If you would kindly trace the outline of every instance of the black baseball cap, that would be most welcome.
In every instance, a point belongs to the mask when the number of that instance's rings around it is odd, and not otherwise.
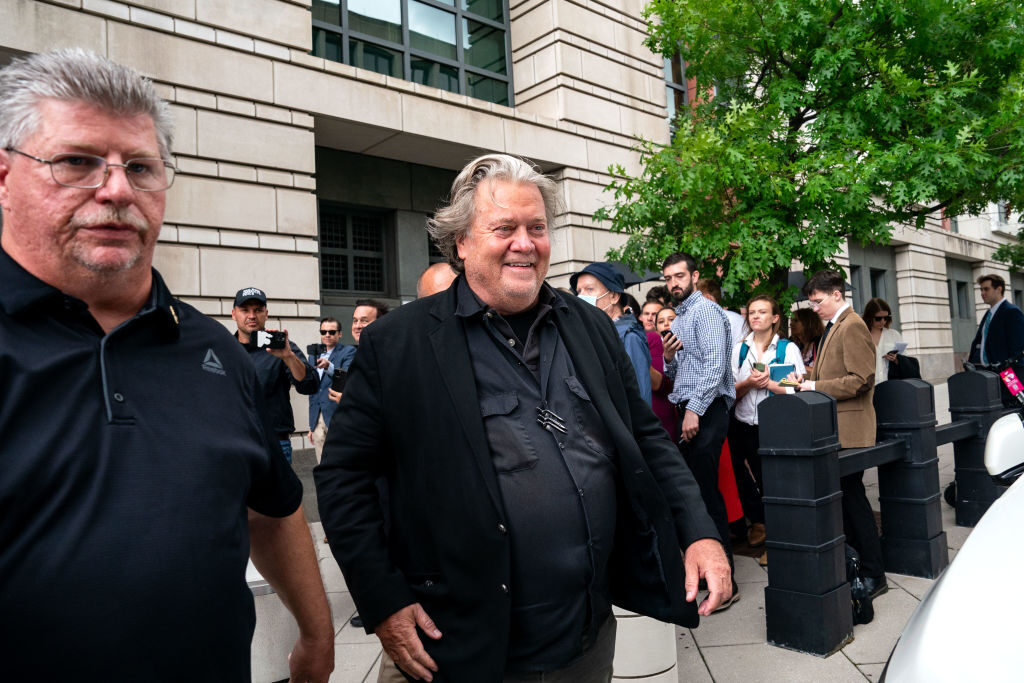
[[[250,300],[254,300],[266,305],[267,301],[267,296],[261,289],[254,287],[250,287],[239,290],[236,294],[234,301],[234,307],[238,307]]]

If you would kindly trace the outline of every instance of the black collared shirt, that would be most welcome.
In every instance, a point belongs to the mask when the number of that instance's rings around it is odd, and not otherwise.
[[[154,681],[244,681],[249,679],[249,644],[255,621],[252,597],[244,577],[249,545],[246,506],[278,518],[294,512],[301,501],[301,484],[285,461],[260,407],[255,373],[243,348],[220,324],[172,297],[154,270],[151,297],[136,316],[105,335],[82,302],[34,278],[0,249],[0,548],[0,640],[4,652],[2,677],[9,680]]]
[[[515,672],[554,671],[565,667],[589,649],[610,611],[608,564],[615,534],[617,458],[613,442],[574,367],[552,316],[568,307],[548,285],[544,285],[525,339],[498,313],[481,302],[462,277],[459,282],[456,316],[463,317],[485,432],[505,509],[511,549],[510,583],[511,621],[506,668]]]

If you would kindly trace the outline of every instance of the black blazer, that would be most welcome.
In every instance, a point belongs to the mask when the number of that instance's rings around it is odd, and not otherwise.
[[[505,514],[483,424],[462,320],[455,316],[457,283],[444,292],[403,306],[364,330],[339,409],[330,425],[322,461],[315,474],[321,521],[368,632],[403,606],[419,601],[444,635],[439,641],[422,640],[439,667],[438,681],[497,682],[503,677],[510,618],[510,544],[504,524]],[[573,297],[565,297],[569,311],[553,309],[554,321],[580,377],[614,440],[619,458],[619,515],[610,570],[613,602],[621,607],[689,627],[697,624],[696,605],[684,601],[684,573],[680,550],[699,538],[718,538],[695,481],[649,405],[640,397],[633,368],[607,315]],[[388,480],[390,529],[386,530],[374,480],[381,475]]]
[[[986,351],[989,363],[999,363],[1015,355],[1024,349],[1024,313],[1008,300],[1004,300],[997,310],[988,330]],[[985,314],[978,329],[970,350],[969,361],[975,363],[981,363],[981,340],[985,319],[990,315],[990,311]]]

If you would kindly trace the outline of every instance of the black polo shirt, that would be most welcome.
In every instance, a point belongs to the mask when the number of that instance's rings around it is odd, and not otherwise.
[[[0,677],[6,680],[149,681],[248,681],[249,645],[255,622],[253,601],[244,576],[249,549],[247,506],[267,515],[282,517],[295,511],[301,501],[301,484],[287,465],[260,409],[255,372],[243,348],[221,325],[171,296],[155,270],[150,300],[135,317],[105,335],[82,302],[36,279],[0,249],[0,494]]]

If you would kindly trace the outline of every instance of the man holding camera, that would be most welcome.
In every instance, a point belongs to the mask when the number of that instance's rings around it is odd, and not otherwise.
[[[329,397],[336,371],[347,371],[357,347],[339,344],[341,334],[339,321],[332,317],[325,317],[320,322],[319,330],[321,343],[310,346],[310,360],[316,359],[314,364],[316,372],[319,376],[319,387],[317,392],[309,396],[309,410],[310,440],[313,444],[318,464],[321,459],[323,447],[328,427],[338,403]]]
[[[231,315],[237,326],[236,338],[245,346],[255,367],[275,433],[288,462],[292,460],[290,436],[294,429],[294,419],[289,399],[289,384],[294,385],[300,394],[309,395],[316,394],[319,388],[319,379],[307,362],[300,349],[288,339],[287,330],[266,331],[268,314],[266,293],[255,287],[248,287],[237,291]]]

